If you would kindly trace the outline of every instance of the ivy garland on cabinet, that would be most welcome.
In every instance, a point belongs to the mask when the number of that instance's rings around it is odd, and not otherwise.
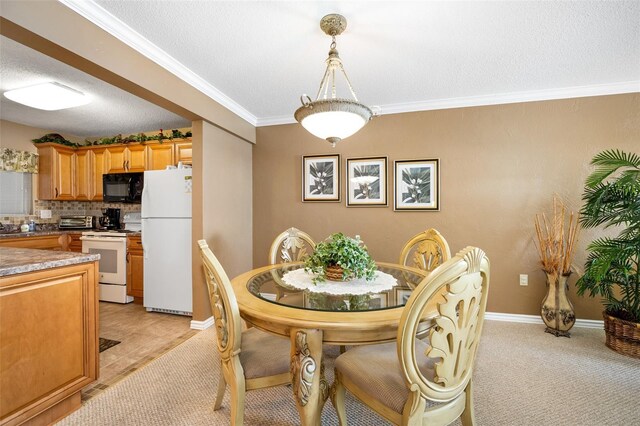
[[[170,140],[191,137],[193,132],[189,131],[185,133],[175,129],[171,130],[171,134],[165,135],[162,128],[159,133],[160,134],[148,136],[143,133],[139,133],[135,135],[131,135],[124,137],[120,134],[117,135],[111,138],[103,138],[92,141],[85,139],[85,144],[83,145],[66,140],[62,135],[55,133],[49,133],[37,139],[33,139],[32,142],[37,144],[42,143],[55,143],[76,148],[83,146],[110,145],[113,144],[126,144],[135,142],[158,141],[162,144],[164,140]]]

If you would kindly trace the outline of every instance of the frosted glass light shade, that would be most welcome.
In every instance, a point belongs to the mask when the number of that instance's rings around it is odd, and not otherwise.
[[[342,99],[332,99],[312,102],[304,105],[297,110],[294,115],[297,121],[299,121],[305,129],[315,136],[324,139],[333,144],[354,134],[362,128],[371,118],[373,114],[371,110],[364,105],[354,101]]]
[[[11,90],[4,93],[5,97],[15,102],[34,108],[51,111],[69,108],[84,105],[90,102],[90,98],[83,93],[58,83],[53,82],[49,82],[19,89]]]

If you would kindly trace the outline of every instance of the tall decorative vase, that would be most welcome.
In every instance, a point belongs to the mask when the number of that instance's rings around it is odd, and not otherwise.
[[[559,336],[570,337],[569,331],[575,323],[575,314],[574,309],[567,296],[568,287],[567,282],[570,274],[564,275],[561,274],[547,273],[547,294],[542,303],[541,314],[543,320],[546,325],[546,332],[553,334],[557,337]]]

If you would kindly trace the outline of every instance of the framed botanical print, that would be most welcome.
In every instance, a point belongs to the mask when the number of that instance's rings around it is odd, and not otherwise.
[[[303,180],[302,184],[303,190],[303,202],[314,201],[340,202],[340,155],[321,155],[319,156],[303,156],[302,171],[303,169]]]
[[[421,159],[419,160],[402,160],[394,161],[394,210],[399,211],[424,210],[431,210],[435,211],[439,210],[439,159]]]
[[[387,157],[370,157],[368,158],[350,158],[346,160],[347,176],[346,182],[347,198],[346,203],[348,207],[383,206],[387,206]]]

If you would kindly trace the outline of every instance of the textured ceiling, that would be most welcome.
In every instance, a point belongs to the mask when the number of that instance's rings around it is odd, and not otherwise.
[[[302,92],[314,96],[321,78],[330,40],[319,28],[319,19],[327,13],[337,12],[345,15],[349,23],[346,32],[338,38],[338,48],[348,74],[361,101],[367,104],[380,106],[383,113],[397,111],[408,105],[462,98],[475,98],[496,95],[517,95],[525,92],[550,91],[627,83],[626,87],[640,87],[640,1],[611,1],[411,2],[389,1],[363,2],[295,1],[117,1],[97,0],[96,3],[244,108],[260,122],[276,118],[291,120]]]
[[[92,20],[108,22],[113,33],[124,40],[139,40],[165,61],[160,65],[188,70],[201,78],[194,85],[256,125],[291,122],[301,94],[314,96],[321,79],[330,39],[319,30],[319,19],[327,13],[342,13],[349,20],[346,32],[338,38],[338,48],[359,100],[371,106],[379,106],[382,114],[415,110],[636,91],[640,89],[640,1],[471,2],[365,1],[155,1],[59,0],[67,5]],[[50,128],[80,136],[100,136],[163,128],[188,126],[190,122],[145,101],[0,36],[0,91],[51,80],[55,80],[91,95],[95,100],[87,106],[52,112],[38,111],[2,99],[0,105],[2,119],[39,127]]]
[[[80,91],[90,96],[92,101],[87,105],[56,111],[37,110],[11,101],[1,95],[0,104],[0,118],[25,125],[47,129],[52,129],[59,132],[83,137],[112,136],[119,133],[128,134],[136,132],[185,127],[191,126],[191,122],[113,86],[7,38],[0,36],[0,92],[50,81],[55,81]]]

